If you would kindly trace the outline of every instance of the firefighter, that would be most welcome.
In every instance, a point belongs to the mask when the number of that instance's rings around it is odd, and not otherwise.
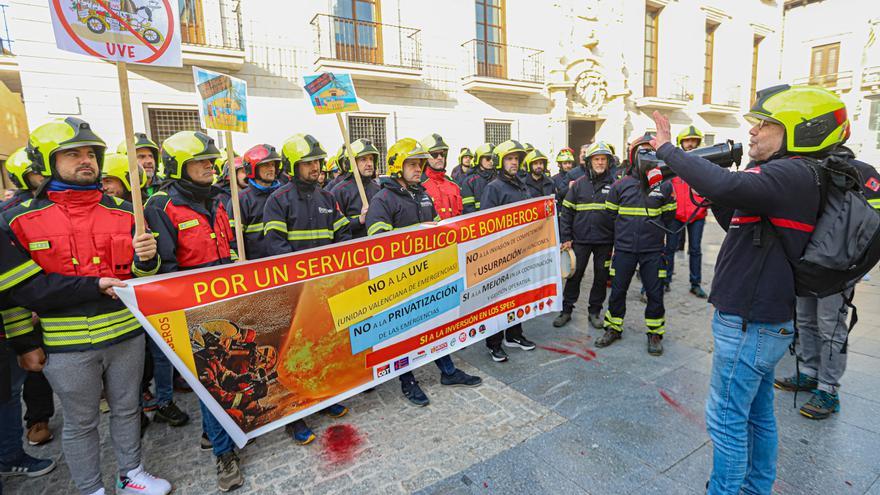
[[[574,156],[574,151],[567,147],[560,150],[556,155],[555,160],[560,171],[552,177],[557,191],[557,204],[562,206],[562,202],[567,194],[571,180],[568,177],[568,173],[572,170],[575,161]],[[558,211],[562,211],[560,207]]]
[[[671,184],[667,181],[648,194],[642,191],[639,180],[633,176],[638,152],[646,145],[650,148],[650,134],[644,134],[632,143],[629,157],[630,173],[612,185],[606,200],[606,208],[614,220],[614,254],[611,267],[612,284],[608,307],[604,320],[605,333],[594,343],[598,347],[606,347],[621,338],[626,310],[626,294],[637,267],[646,292],[645,322],[647,327],[647,352],[658,357],[663,352],[662,339],[665,329],[665,311],[663,301],[663,280],[666,274],[663,266],[662,255],[666,228],[674,216],[676,205]]]
[[[145,207],[145,215],[157,238],[159,255],[162,261],[160,272],[167,273],[232,263],[235,258],[234,239],[224,202],[220,198],[220,188],[213,185],[214,160],[221,157],[213,139],[201,132],[181,131],[167,138],[162,144],[162,155],[166,178],[161,189],[149,199]],[[200,402],[203,431],[201,445],[213,450],[216,461],[219,489],[224,492],[241,486],[244,480],[231,439],[207,407]]]
[[[348,171],[336,184],[330,191],[336,200],[338,207],[349,220],[352,238],[361,238],[366,236],[366,216],[367,210],[363,205],[353,171]],[[357,171],[360,175],[362,184],[368,201],[379,191],[379,186],[375,180],[380,153],[369,139],[358,139],[352,143],[352,148],[355,154],[356,166]]]
[[[282,146],[282,165],[291,176],[291,181],[273,192],[267,200],[263,216],[265,240],[269,255],[284,254],[327,245],[351,239],[350,221],[339,209],[333,194],[317,186],[317,179],[328,154],[312,135],[298,134],[287,139]],[[316,437],[304,420],[300,419],[288,425],[286,429],[296,442],[302,445],[310,444]],[[348,413],[348,408],[339,403],[324,409],[325,413],[336,419]]]
[[[337,168],[337,175],[333,178],[327,181],[327,183],[324,187],[325,190],[330,191],[350,172],[350,164],[345,145],[342,145],[333,156],[329,157],[322,168],[326,167],[326,164],[332,161]]]
[[[422,139],[420,143],[430,156],[424,171],[422,185],[434,203],[434,207],[441,219],[450,218],[462,214],[463,206],[460,187],[451,179],[446,176],[446,160],[449,147],[439,134],[432,134]]]
[[[511,139],[500,144],[494,149],[495,157],[494,162],[499,170],[497,177],[487,185],[482,194],[480,201],[481,209],[487,209],[524,200],[529,198],[528,188],[522,183],[517,175],[520,165],[526,154],[524,147],[518,142]],[[485,339],[486,343],[493,361],[503,362],[508,360],[508,356],[502,345],[509,347],[516,347],[528,351],[534,350],[536,345],[524,336],[521,324],[518,323]]]
[[[462,184],[465,177],[472,172],[473,168],[474,154],[468,147],[462,147],[458,156],[458,164],[453,169],[451,175],[453,180],[461,187]]]
[[[111,153],[104,156],[104,162],[101,173],[101,183],[104,194],[131,202],[131,186],[128,157],[118,153]],[[142,184],[148,180],[145,170],[139,166],[140,179]]]
[[[427,161],[431,156],[417,140],[410,138],[403,138],[388,149],[387,168],[389,176],[380,178],[381,191],[374,196],[367,214],[367,225],[368,235],[374,235],[427,222],[440,221],[431,199],[420,182]],[[446,355],[437,359],[435,363],[441,371],[441,384],[447,386],[461,386],[476,387],[482,383],[482,378],[469,375],[456,367],[450,356]],[[416,406],[427,406],[430,402],[411,371],[399,376],[403,395]]]
[[[324,177],[323,181],[319,180],[322,188],[329,190],[327,186],[337,177],[340,173],[336,155],[331,155],[327,160],[325,164],[322,168],[322,170]]]
[[[214,180],[214,184],[219,187],[220,191],[217,199],[225,205],[228,203],[231,197],[231,186],[229,179],[225,150],[221,157],[215,160],[215,168],[213,172],[217,174]],[[239,193],[243,192],[248,186],[247,177],[244,168],[243,158],[233,151],[233,158]]]
[[[690,293],[701,299],[706,299],[707,295],[701,286],[701,268],[702,258],[701,243],[707,212],[707,208],[695,206],[694,202],[700,203],[704,199],[694,192],[692,197],[692,188],[679,177],[674,177],[671,181],[675,193],[677,204],[676,216],[672,223],[671,233],[667,237],[666,245],[664,252],[667,274],[665,282],[665,291],[669,292],[674,269],[675,253],[684,242],[686,234],[689,244],[688,254],[689,262],[689,273]],[[676,144],[686,152],[698,148],[702,142],[703,134],[691,124],[677,135]]]
[[[534,198],[545,196],[556,196],[556,188],[554,182],[547,174],[548,157],[538,150],[533,150],[527,154],[522,164],[521,168],[526,174],[523,181],[528,189],[530,196]]]
[[[240,193],[239,197],[240,211],[245,247],[245,253],[248,259],[258,259],[269,255],[264,239],[264,228],[263,215],[266,202],[271,194],[281,186],[279,179],[281,164],[281,157],[273,146],[266,144],[258,144],[249,149],[243,156],[243,165],[248,184],[247,188]],[[228,213],[232,211],[231,197],[225,206]],[[233,228],[235,220],[230,223]]]
[[[586,159],[590,163],[586,174],[574,182],[565,197],[560,215],[560,237],[563,249],[574,249],[577,264],[573,276],[566,280],[563,295],[563,310],[553,322],[554,327],[561,327],[570,321],[574,306],[579,297],[581,282],[591,254],[593,258],[593,281],[589,297],[588,316],[590,324],[597,329],[603,328],[601,312],[606,295],[614,236],[614,220],[606,209],[606,199],[614,181],[610,166],[611,149],[604,143],[600,141],[592,145]]]
[[[25,148],[20,148],[11,154],[5,162],[5,166],[9,180],[17,189],[12,198],[0,203],[0,212],[13,208],[23,202],[33,198],[34,192],[44,180],[43,176],[33,170],[32,162],[28,156]]]
[[[160,151],[158,145],[154,142],[144,133],[137,132],[134,134],[136,155],[138,166],[144,170],[147,178],[146,180],[141,181],[141,188],[143,192],[145,200],[157,192],[163,179],[161,168]],[[127,156],[127,151],[126,142],[124,141],[117,146],[117,153]]]
[[[144,334],[138,321],[113,294],[112,287],[105,284],[107,278],[122,279],[155,274],[160,266],[154,236],[148,232],[134,237],[134,217],[130,203],[103,194],[100,190],[100,173],[106,146],[85,121],[70,117],[37,127],[30,133],[28,147],[34,170],[47,178],[32,201],[6,212],[0,226],[23,253],[29,253],[32,260],[46,273],[65,275],[66,287],[71,294],[60,308],[38,312],[43,329],[42,348],[28,355],[22,366],[29,371],[43,371],[64,408],[63,448],[70,472],[79,491],[87,495],[103,490],[98,432],[100,397],[103,389],[111,409],[111,438],[118,463],[117,493],[170,493],[171,483],[148,474],[143,468],[140,445],[139,383],[143,367]],[[88,297],[100,290],[110,296],[79,301],[80,295]],[[37,302],[47,296],[38,292],[30,297]],[[15,338],[28,338],[33,332],[27,332]],[[47,361],[44,352],[52,355]]]
[[[494,161],[494,145],[491,143],[485,143],[476,148],[474,158],[476,162],[473,172],[465,176],[461,189],[463,208],[463,213],[472,213],[481,209],[480,201],[484,188],[496,177],[496,171]]]

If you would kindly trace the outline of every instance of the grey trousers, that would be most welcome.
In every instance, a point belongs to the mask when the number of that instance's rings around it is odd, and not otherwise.
[[[804,374],[818,379],[818,389],[830,393],[837,393],[840,379],[845,372],[847,355],[840,352],[847,339],[847,324],[848,309],[844,302],[844,292],[823,298],[797,297],[797,323],[798,333],[797,355],[801,363],[801,369]],[[851,289],[846,295],[851,295]]]
[[[82,494],[90,494],[102,488],[99,432],[100,414],[99,405],[103,389],[110,408],[110,433],[120,476],[141,465],[140,415],[140,384],[143,371],[144,351],[144,335],[105,348],[80,352],[52,353],[48,355],[44,370],[45,375],[60,400],[63,412],[62,449],[72,477],[77,488]]]

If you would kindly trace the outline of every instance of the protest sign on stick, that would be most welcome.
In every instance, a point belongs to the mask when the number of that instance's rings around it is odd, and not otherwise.
[[[343,139],[351,168],[364,208],[369,206],[364,187],[356,165],[356,158],[351,147],[349,134],[345,126],[342,114],[346,112],[359,110],[357,97],[352,79],[350,74],[338,74],[326,72],[318,75],[304,76],[305,89],[316,113],[320,115],[335,114]]]

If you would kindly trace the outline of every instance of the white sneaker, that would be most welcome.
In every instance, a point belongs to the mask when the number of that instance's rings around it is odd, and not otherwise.
[[[166,495],[171,492],[172,487],[170,483],[166,480],[156,477],[145,471],[142,465],[128,472],[126,476],[118,478],[116,490],[117,495],[124,494],[155,495]]]

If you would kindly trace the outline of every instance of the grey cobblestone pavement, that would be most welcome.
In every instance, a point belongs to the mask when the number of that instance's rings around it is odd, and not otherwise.
[[[526,334],[540,345],[534,352],[512,350],[509,363],[493,363],[481,343],[456,353],[454,360],[463,370],[483,376],[485,384],[475,389],[450,389],[440,386],[437,368],[430,364],[415,372],[432,402],[426,409],[410,406],[401,395],[396,379],[348,401],[352,413],[338,421],[318,414],[309,420],[319,437],[311,446],[297,446],[280,430],[261,437],[240,452],[247,483],[235,493],[264,495],[298,493],[330,494],[391,493],[451,494],[492,493],[701,494],[710,471],[711,447],[702,418],[711,364],[710,306],[687,293],[685,255],[678,253],[673,291],[666,296],[667,320],[666,352],[661,358],[647,355],[637,281],[631,286],[624,340],[606,349],[593,349],[592,342],[601,332],[588,327],[584,304],[579,304],[572,322],[562,329],[552,328],[550,315],[526,323]],[[843,381],[840,414],[822,422],[810,421],[797,413],[791,394],[778,392],[776,406],[780,435],[779,473],[775,493],[880,494],[880,354],[880,283],[864,282],[856,290],[860,321],[850,340],[849,367]],[[189,425],[176,429],[153,423],[146,432],[144,445],[147,469],[172,481],[180,495],[215,493],[215,471],[211,453],[198,451],[200,428],[197,403],[193,394],[178,394],[177,400],[194,418]],[[63,461],[52,474],[36,479],[4,478],[6,493],[37,494],[74,493]],[[710,222],[704,241],[704,287],[708,287],[723,231]],[[115,468],[104,415],[102,422],[104,472],[108,488]],[[59,438],[44,447],[27,448],[34,455],[61,458]],[[787,356],[780,365],[779,374],[793,371],[793,357]],[[60,437],[60,412],[50,425]],[[584,278],[583,303],[591,278]],[[798,406],[808,399],[808,394],[798,395]]]

